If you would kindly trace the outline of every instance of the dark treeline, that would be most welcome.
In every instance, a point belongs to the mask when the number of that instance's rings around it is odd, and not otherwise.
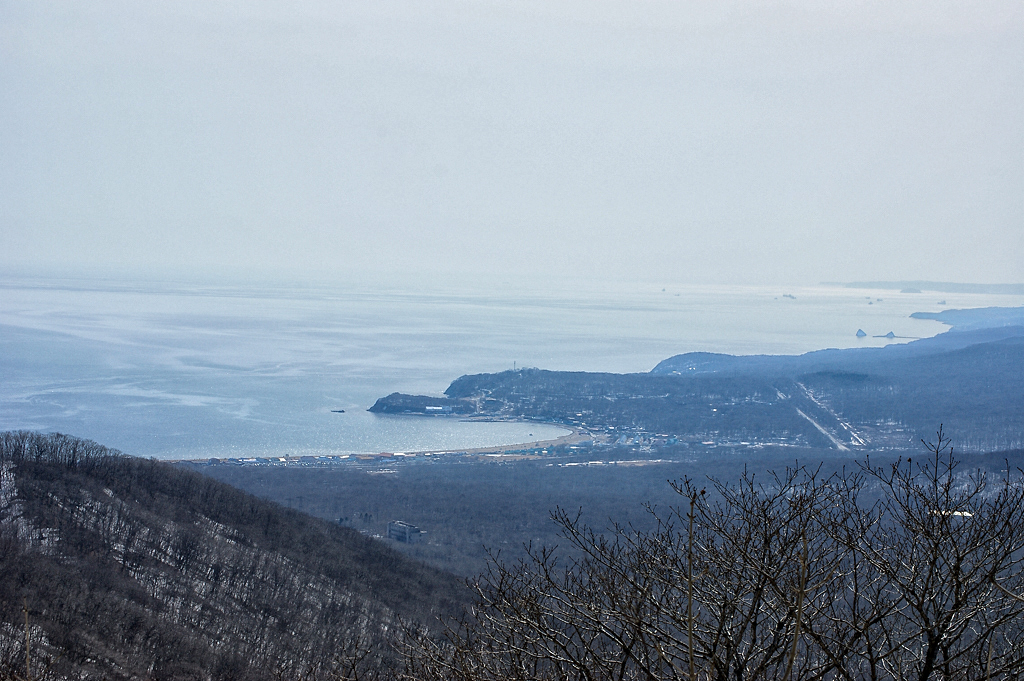
[[[388,521],[399,520],[411,523],[426,531],[425,541],[415,544],[393,544],[403,553],[462,576],[474,577],[486,570],[490,552],[500,551],[504,559],[518,559],[526,543],[552,546],[561,542],[559,527],[550,518],[556,507],[583,509],[587,520],[603,527],[611,519],[645,529],[653,528],[651,515],[644,508],[645,501],[657,505],[678,504],[678,498],[666,481],[703,470],[723,474],[735,469],[735,462],[692,464],[670,463],[638,467],[603,466],[562,468],[542,460],[505,464],[457,462],[394,466],[390,474],[380,474],[378,470],[341,467],[315,469],[224,465],[197,467],[206,474],[251,493],[372,534],[385,535]]]
[[[459,461],[390,465],[386,474],[380,468],[330,467],[321,468],[182,464],[255,495],[370,534],[386,536],[388,522],[396,519],[414,524],[427,532],[422,543],[392,545],[403,553],[444,570],[470,578],[486,571],[490,554],[499,551],[503,560],[515,561],[523,556],[524,545],[559,546],[564,558],[579,557],[551,517],[556,508],[582,510],[584,522],[600,529],[614,522],[648,532],[658,524],[647,506],[663,512],[682,502],[668,482],[684,478],[732,480],[743,470],[766,471],[813,460],[826,475],[854,466],[854,456],[837,457],[833,450],[789,448],[706,452],[701,459],[683,458],[687,450],[662,448],[653,454],[667,459],[646,465],[610,465],[613,460],[639,458],[628,448],[607,447],[573,457],[563,448],[550,458],[501,464]],[[1024,450],[981,455],[963,455],[964,465],[996,473],[1007,466],[1024,465]],[[898,454],[878,453],[871,460],[885,466],[898,458]],[[599,458],[605,465],[559,466],[567,462],[583,463]],[[879,494],[877,487],[870,487],[865,494]]]

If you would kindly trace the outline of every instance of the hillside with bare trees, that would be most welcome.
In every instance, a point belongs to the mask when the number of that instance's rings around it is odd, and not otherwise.
[[[391,640],[407,621],[436,627],[439,617],[458,613],[468,594],[456,578],[421,565],[356,532],[267,502],[208,478],[159,462],[128,457],[91,442],[64,436],[17,432],[0,434],[0,669],[25,677],[24,606],[28,609],[29,655],[37,678],[46,671],[50,678],[262,679],[364,674],[396,665]]]

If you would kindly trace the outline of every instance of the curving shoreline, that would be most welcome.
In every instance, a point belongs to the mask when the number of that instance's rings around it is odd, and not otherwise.
[[[568,430],[567,434],[551,439],[472,448],[447,448],[374,453],[370,452],[339,454],[307,454],[189,458],[164,460],[169,463],[177,464],[289,465],[334,464],[398,461],[409,459],[450,456],[469,457],[479,457],[483,461],[539,458],[538,450],[587,442],[603,442],[606,437],[582,427],[566,424],[546,422],[542,425],[551,425]],[[484,418],[464,418],[459,420],[471,422],[475,421],[529,423],[542,423],[528,420]]]
[[[585,428],[569,425],[549,423],[544,425],[555,425],[569,429],[569,433],[560,437],[548,440],[539,440],[531,442],[468,449],[428,451],[424,452],[410,452],[411,455],[432,455],[448,453],[469,456],[486,456],[490,459],[497,455],[504,455],[522,458],[527,451],[575,444],[583,442],[603,440],[605,436],[595,434]],[[495,421],[499,419],[471,419],[475,420],[485,420]],[[523,423],[529,423],[529,421],[513,421]]]

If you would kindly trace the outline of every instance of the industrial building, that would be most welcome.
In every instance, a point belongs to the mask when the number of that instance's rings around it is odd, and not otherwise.
[[[402,521],[392,521],[388,523],[387,538],[406,543],[416,543],[420,541],[426,533],[415,526]]]

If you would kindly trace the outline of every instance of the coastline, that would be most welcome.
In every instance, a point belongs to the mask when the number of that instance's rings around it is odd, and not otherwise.
[[[602,296],[571,290],[549,297],[524,299],[508,294],[482,309],[473,296],[430,297],[421,292],[390,296],[378,292],[325,299],[326,292],[298,288],[282,291],[242,285],[214,290],[188,288],[129,290],[97,283],[84,288],[20,287],[8,278],[3,301],[5,357],[11,370],[4,375],[3,428],[75,433],[140,457],[191,461],[218,458],[346,455],[399,450],[424,454],[457,445],[478,456],[559,443],[534,438],[524,423],[495,436],[441,437],[442,423],[407,436],[400,423],[385,429],[353,412],[402,386],[435,390],[467,371],[500,371],[508,348],[515,348],[517,364],[570,372],[645,373],[675,353],[704,352],[737,356],[797,354],[829,348],[875,348],[892,344],[887,338],[855,338],[858,327],[873,335],[923,336],[946,332],[953,313],[944,309],[974,309],[1024,304],[1024,298],[973,294],[928,295],[790,286],[787,299],[777,287],[690,286],[669,290],[615,290]],[[404,358],[400,372],[366,349],[363,329],[354,321],[371,316],[402,332],[387,336],[388,350]],[[458,334],[437,338],[431,320],[440,315]],[[184,320],[177,315],[200,302],[203,314]],[[136,305],[153,311],[144,321],[127,314]],[[164,350],[189,360],[183,364],[164,362]],[[111,377],[110,363],[126,362],[126,371]],[[205,330],[216,331],[217,346],[207,346]],[[349,415],[326,414],[326,410],[343,407]],[[454,431],[474,425],[447,421]],[[543,439],[559,434],[545,429]]]
[[[526,454],[532,450],[543,450],[550,447],[566,446],[586,442],[603,441],[604,436],[595,434],[589,430],[579,426],[549,423],[570,430],[568,434],[553,439],[506,445],[459,450],[455,452],[444,450],[440,452],[422,452],[408,453],[412,455],[432,455],[444,453],[455,453],[465,456],[477,457],[481,460],[515,460],[529,458],[539,458],[538,454]],[[531,421],[515,421],[528,424]]]
[[[455,456],[493,462],[540,458],[544,449],[589,442],[604,441],[605,435],[593,433],[585,427],[556,423],[544,423],[569,430],[567,434],[551,439],[473,448],[414,450],[395,452],[306,455],[229,457],[207,457],[163,460],[172,464],[197,464],[214,465],[218,464],[249,465],[337,465],[363,463],[382,463],[450,456]],[[526,420],[482,418],[462,418],[461,421],[501,421],[523,423],[534,423]]]

